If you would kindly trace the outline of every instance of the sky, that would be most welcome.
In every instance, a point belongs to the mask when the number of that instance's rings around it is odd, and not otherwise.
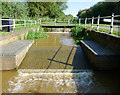
[[[74,0],[70,1],[72,0],[68,0],[67,4],[68,8],[63,12],[67,15],[70,14],[72,14],[75,18],[77,14],[80,9],[82,10],[83,9],[89,8],[94,5],[101,0],[95,0],[97,1],[93,0],[92,1],[88,0],[84,0],[80,1],[78,0],[72,1]],[[84,1],[86,2],[83,2]]]

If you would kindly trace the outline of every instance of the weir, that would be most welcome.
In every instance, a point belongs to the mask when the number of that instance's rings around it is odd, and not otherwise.
[[[59,32],[64,33],[62,32],[66,33],[65,32],[69,33],[74,26],[75,28],[75,25],[41,25],[44,29],[45,32],[52,32],[61,33]]]
[[[118,84],[119,78],[119,77],[116,73],[112,72],[101,72],[93,71],[85,54],[80,46],[74,44],[74,40],[70,35],[69,33],[46,33],[50,36],[47,38],[42,38],[36,39],[35,38],[34,43],[27,53],[24,59],[21,64],[18,68],[18,71],[14,70],[10,71],[2,71],[2,84],[3,82],[2,89],[3,87],[2,92],[5,93],[59,93],[109,93],[119,92],[119,87],[115,85]],[[101,77],[105,77],[103,78],[101,80]],[[114,86],[115,90],[111,88],[113,88]],[[114,79],[113,77],[114,74]]]

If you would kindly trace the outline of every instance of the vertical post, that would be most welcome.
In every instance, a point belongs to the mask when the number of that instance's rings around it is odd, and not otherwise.
[[[85,27],[86,29],[87,19],[87,18],[85,18]]]
[[[94,17],[92,17],[92,21],[91,28],[93,28],[94,21]]]
[[[36,24],[36,19],[35,21],[35,26]]]
[[[81,23],[81,19],[79,17],[79,27]]]
[[[24,27],[26,27],[26,20],[24,20]]]
[[[55,26],[56,24],[56,17],[55,19]]]
[[[98,16],[97,25],[97,31],[99,31],[99,26],[100,20],[100,16]]]
[[[32,19],[31,21],[31,27],[32,25]]]
[[[111,23],[110,30],[110,34],[114,33],[113,32],[113,28],[114,20],[114,12],[111,17]]]
[[[15,32],[15,19],[13,19],[13,28]]]

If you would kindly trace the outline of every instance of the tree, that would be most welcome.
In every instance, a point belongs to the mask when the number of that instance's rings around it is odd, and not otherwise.
[[[114,14],[119,15],[120,13],[120,2],[98,2],[98,3],[94,5],[95,6],[88,8],[90,9],[80,10],[77,15],[79,18],[81,17],[85,18],[83,17],[94,17],[92,16],[97,17],[98,15],[103,16],[109,16],[113,13],[116,13]]]
[[[39,19],[39,17],[43,17],[47,16],[51,18],[57,18],[61,16],[62,13],[63,15],[63,9],[64,11],[67,7],[66,2],[27,2],[29,14],[30,17],[36,17],[36,15]]]
[[[13,2],[2,2],[2,18],[23,18],[27,16],[27,5],[25,3],[21,2],[15,2],[17,3]]]

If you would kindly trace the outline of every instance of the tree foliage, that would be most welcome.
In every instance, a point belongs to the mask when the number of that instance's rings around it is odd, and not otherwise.
[[[103,16],[109,16],[113,13],[117,14],[116,15],[120,14],[120,2],[98,2],[98,3],[94,5],[94,6],[89,8],[89,9],[80,10],[77,15],[79,18],[82,17],[94,17],[92,16],[97,17],[98,15]]]
[[[22,18],[26,17],[27,13],[28,13],[27,10],[27,5],[25,3],[21,2],[2,2],[1,6],[2,4],[2,18]]]
[[[66,2],[2,2],[2,18],[24,18],[29,17],[33,19],[33,18],[37,19],[43,17],[55,18],[59,18],[62,14],[62,16],[66,15],[63,13],[63,9],[64,11],[67,7]]]
[[[61,13],[63,16],[63,9],[64,11],[67,7],[66,3],[64,2],[27,2],[27,4],[29,8],[28,9],[30,18],[31,17],[38,17],[36,18],[40,17],[44,17],[48,16],[50,18],[57,18],[61,16]]]

